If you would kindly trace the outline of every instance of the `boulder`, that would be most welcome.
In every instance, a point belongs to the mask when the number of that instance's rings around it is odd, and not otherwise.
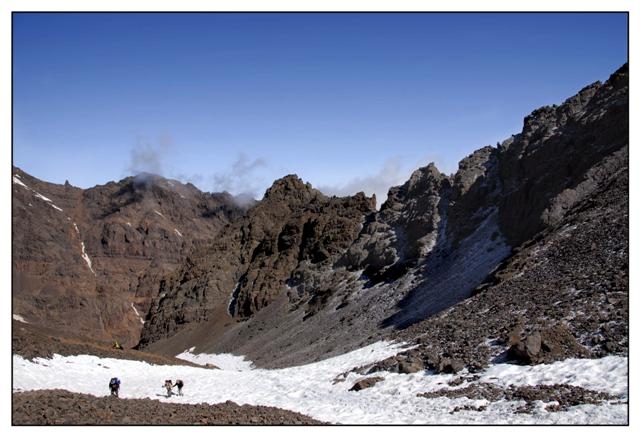
[[[419,372],[425,369],[424,364],[422,360],[415,356],[410,356],[406,357],[401,357],[398,361],[398,372],[406,374]]]
[[[582,346],[581,346],[565,326],[561,324],[557,324],[540,330],[535,330],[528,334],[524,334],[519,337],[511,335],[511,344],[507,352],[507,359],[514,361],[520,364],[533,364],[548,363],[574,357],[589,357],[589,352]]]
[[[459,372],[464,369],[464,363],[458,359],[448,358],[441,358],[438,364],[437,369],[438,373],[447,373],[454,374]]]
[[[424,366],[423,363],[419,362],[401,362],[399,365],[399,373],[409,374],[410,373],[415,373],[424,370]]]
[[[361,380],[355,383],[349,390],[350,391],[359,391],[373,386],[379,382],[384,380],[384,378],[380,377],[370,377]]]
[[[398,357],[390,357],[374,364],[367,373],[371,374],[380,371],[396,372],[397,374],[399,371],[399,366]]]

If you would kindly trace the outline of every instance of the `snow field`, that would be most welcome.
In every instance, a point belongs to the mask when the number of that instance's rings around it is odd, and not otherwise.
[[[248,371],[253,369],[253,365],[250,361],[246,361],[243,356],[238,356],[230,354],[193,354],[195,347],[193,347],[188,350],[176,356],[177,358],[197,364],[202,365],[212,364],[224,370]]]
[[[381,372],[366,376],[382,376],[386,379],[370,388],[357,392],[347,391],[364,376],[350,373],[343,379],[339,375],[355,367],[372,363],[393,355],[406,348],[398,344],[379,342],[346,354],[308,365],[275,370],[257,369],[241,357],[226,354],[220,355],[193,354],[193,348],[178,356],[202,364],[213,363],[222,369],[207,369],[184,366],[161,366],[141,362],[86,356],[63,357],[55,355],[53,359],[37,359],[32,362],[17,356],[13,357],[14,391],[57,388],[100,396],[108,395],[108,380],[115,375],[122,379],[121,398],[149,398],[167,402],[196,404],[203,402],[213,404],[230,400],[239,404],[274,406],[302,413],[322,421],[347,424],[453,424],[562,423],[597,424],[628,423],[627,404],[611,402],[600,405],[584,405],[573,407],[566,412],[550,413],[544,409],[545,404],[539,401],[533,414],[513,414],[514,409],[524,402],[473,400],[466,398],[451,399],[443,397],[427,399],[416,394],[450,388],[447,383],[458,375],[434,375],[427,372],[404,374]],[[628,358],[614,356],[591,360],[568,360],[550,365],[530,367],[502,364],[493,366],[483,373],[479,381],[505,386],[566,383],[619,395],[624,402],[628,396]],[[167,397],[162,385],[165,379],[178,379],[185,381],[184,396]],[[486,407],[485,411],[463,410],[452,414],[454,407]]]

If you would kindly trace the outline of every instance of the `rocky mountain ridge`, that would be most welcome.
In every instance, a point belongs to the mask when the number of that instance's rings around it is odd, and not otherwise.
[[[461,161],[457,174],[445,176],[432,165],[417,170],[404,185],[390,189],[388,199],[377,212],[363,194],[342,198],[328,198],[292,175],[275,182],[262,201],[251,209],[240,222],[229,224],[216,243],[196,254],[162,281],[141,336],[140,347],[174,354],[195,345],[203,352],[232,352],[246,355],[260,366],[280,366],[304,363],[343,352],[407,328],[456,306],[502,273],[526,242],[547,232],[561,233],[568,218],[587,207],[598,224],[606,219],[604,206],[591,198],[616,189],[621,196],[620,209],[628,205],[628,189],[624,193],[624,178],[617,177],[628,167],[628,68],[625,64],[604,83],[595,82],[561,104],[538,109],[525,119],[522,132],[493,147],[483,147]],[[574,339],[595,334],[593,326],[569,329]],[[611,315],[624,328],[624,309]],[[609,260],[609,267],[624,273],[625,267]],[[625,335],[619,332],[616,339],[624,350]],[[620,236],[628,248],[628,236],[621,227]],[[542,309],[554,304],[544,300],[537,303]],[[618,283],[616,293],[629,293]]]
[[[68,330],[81,325],[92,338],[116,338],[151,352],[174,355],[196,345],[196,352],[228,352],[244,355],[261,367],[279,367],[301,364],[344,353],[379,339],[395,338],[416,343],[419,347],[377,366],[382,369],[451,371],[480,368],[493,361],[508,358],[528,362],[546,362],[563,357],[626,353],[628,346],[628,65],[624,65],[604,83],[596,82],[559,105],[540,108],[524,119],[522,132],[494,146],[483,147],[462,160],[455,175],[444,175],[432,164],[416,170],[405,184],[390,188],[387,201],[376,211],[375,200],[361,193],[345,197],[326,196],[292,174],[275,181],[262,200],[243,211],[227,195],[200,193],[195,187],[146,174],[86,190],[41,182],[14,167],[13,188],[13,311],[18,317]]]

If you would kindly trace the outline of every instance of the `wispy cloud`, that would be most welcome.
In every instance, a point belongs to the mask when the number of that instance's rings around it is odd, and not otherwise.
[[[201,174],[194,174],[179,173],[171,176],[176,179],[185,183],[190,183],[192,184],[200,189],[205,186],[206,180],[205,176]]]
[[[126,169],[126,175],[139,175],[143,173],[150,173],[173,178],[196,185],[200,189],[211,189],[215,192],[226,191],[235,196],[237,203],[242,206],[250,204],[260,195],[259,191],[264,187],[264,176],[260,175],[260,170],[267,166],[266,160],[261,157],[249,157],[245,152],[240,152],[227,170],[223,170],[212,174],[192,173],[174,173],[167,163],[171,162],[174,145],[171,135],[165,134],[153,140],[145,136],[136,137],[134,146],[130,149],[130,161]]]
[[[325,194],[343,196],[352,195],[358,192],[363,191],[367,196],[376,195],[377,203],[378,208],[383,203],[387,196],[387,193],[390,187],[404,183],[412,171],[402,164],[402,160],[398,157],[394,157],[386,160],[382,167],[377,173],[349,179],[345,184],[339,186],[335,185],[327,185],[319,186],[318,189]]]
[[[405,162],[402,158],[398,156],[387,159],[377,173],[352,178],[342,185],[322,185],[317,187],[323,194],[342,196],[353,195],[358,192],[363,191],[367,196],[376,195],[376,203],[378,208],[383,204],[387,197],[388,191],[391,187],[404,184],[415,170],[419,168],[427,165],[431,162],[435,162],[436,166],[440,168],[441,158],[435,155],[427,155],[418,161],[409,163]]]
[[[251,158],[244,153],[240,152],[228,171],[223,172],[219,172],[213,175],[213,185],[214,191],[226,191],[241,198],[246,198],[249,196],[252,198],[257,198],[259,194],[258,192],[262,184],[262,177],[258,174],[260,169],[266,167],[267,164],[265,159],[260,157],[256,158]]]
[[[137,136],[135,144],[131,150],[130,162],[126,170],[130,174],[136,175],[143,172],[151,173],[159,175],[164,175],[166,158],[172,147],[173,141],[170,135],[165,134],[158,137],[155,141],[143,136]]]

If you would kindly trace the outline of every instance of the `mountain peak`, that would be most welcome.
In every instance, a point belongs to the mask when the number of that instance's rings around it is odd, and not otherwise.
[[[312,197],[321,193],[318,190],[314,189],[310,183],[306,183],[295,174],[289,174],[275,181],[270,188],[267,189],[264,196],[265,200],[281,200],[292,197],[297,198],[301,197],[306,198]]]

